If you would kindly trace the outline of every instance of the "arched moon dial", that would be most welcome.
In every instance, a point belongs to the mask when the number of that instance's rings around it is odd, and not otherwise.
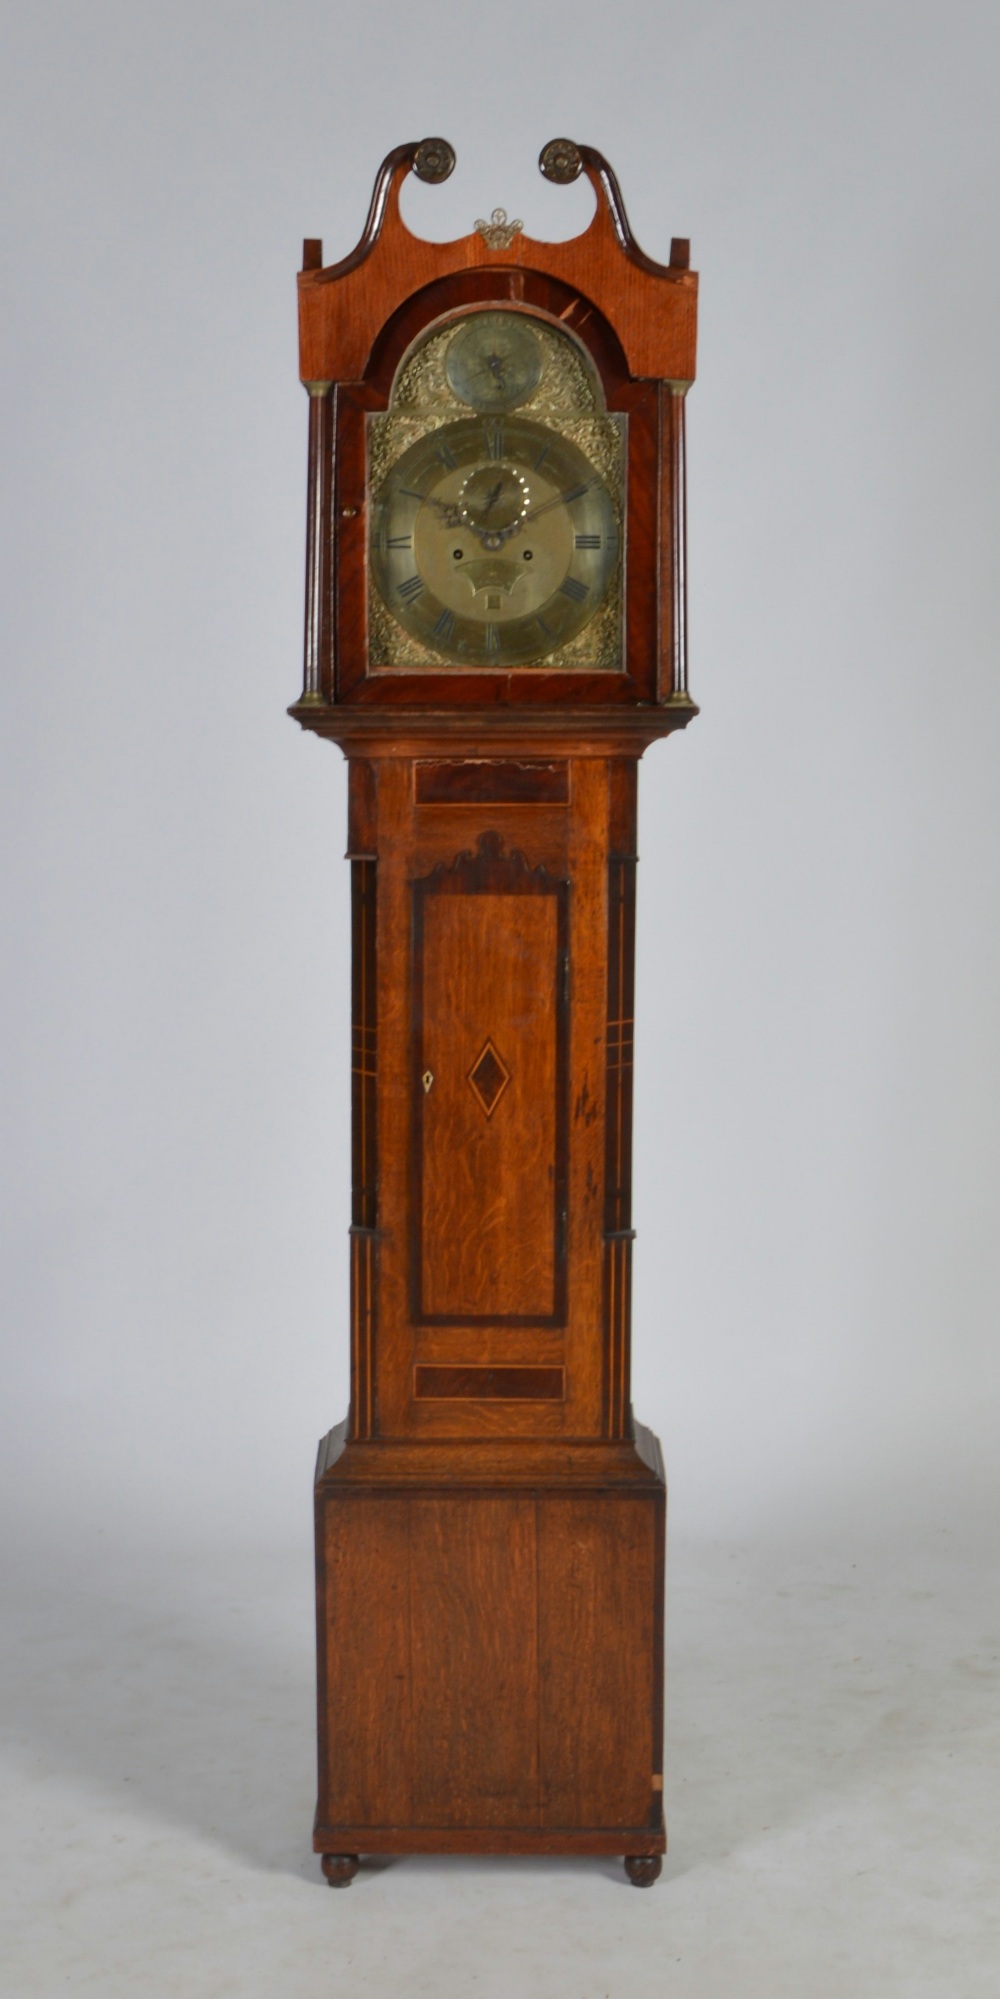
[[[526,418],[488,419],[470,417],[444,425],[411,445],[388,471],[373,505],[370,554],[374,580],[386,606],[402,627],[450,664],[493,667],[542,661],[581,631],[605,599],[619,560],[619,527],[608,487],[584,453],[566,437]]]
[[[478,313],[467,320],[452,340],[446,356],[445,370],[449,384],[459,399],[484,412],[499,412],[513,409],[533,395],[542,375],[543,352],[537,337],[519,314],[508,311]]]

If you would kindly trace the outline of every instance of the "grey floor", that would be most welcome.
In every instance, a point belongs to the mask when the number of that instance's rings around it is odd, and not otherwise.
[[[1000,1993],[1000,1700],[1000,1602],[990,1536],[925,1524],[876,1543],[859,1531],[749,1547],[672,1541],[669,1578],[668,1863],[653,1891],[629,1888],[617,1862],[420,1859],[367,1864],[346,1893],[327,1889],[308,1848],[313,1795],[310,1551],[132,1550],[126,1524],[99,1534],[79,1525],[62,1548],[25,1546],[4,1577],[3,1926],[0,1969],[2,1999],[49,1993],[277,1999],[473,1994],[495,1999],[838,1999],[953,1998]]]

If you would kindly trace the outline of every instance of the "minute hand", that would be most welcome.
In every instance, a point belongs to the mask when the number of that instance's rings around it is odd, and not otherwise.
[[[562,493],[558,493],[540,505],[529,510],[522,518],[522,526],[529,521],[536,519],[548,509],[557,505],[568,506],[584,495],[595,481],[590,481],[576,486]]]

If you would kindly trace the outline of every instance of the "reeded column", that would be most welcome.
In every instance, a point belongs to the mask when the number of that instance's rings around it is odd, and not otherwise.
[[[671,437],[670,451],[672,556],[671,681],[671,696],[675,699],[688,697],[687,627],[686,526],[686,394],[689,383],[673,381],[670,385]]]
[[[309,397],[309,421],[304,661],[302,703],[322,702],[323,574],[323,523],[328,502],[329,427],[332,404],[330,381],[310,381],[305,384]]]
[[[632,1139],[636,867],[637,761],[622,759],[609,763],[610,797],[607,887],[608,892],[604,1230],[604,1435],[612,1441],[633,1436],[630,1387],[632,1260]]]

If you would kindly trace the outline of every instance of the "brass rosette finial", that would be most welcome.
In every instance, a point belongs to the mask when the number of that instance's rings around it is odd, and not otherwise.
[[[455,150],[447,140],[438,137],[424,139],[417,148],[413,158],[412,169],[416,176],[424,182],[435,184],[443,182],[451,175],[456,163]]]
[[[544,177],[556,184],[570,184],[579,177],[583,163],[579,147],[568,138],[555,138],[544,146],[539,157],[539,169]]]

